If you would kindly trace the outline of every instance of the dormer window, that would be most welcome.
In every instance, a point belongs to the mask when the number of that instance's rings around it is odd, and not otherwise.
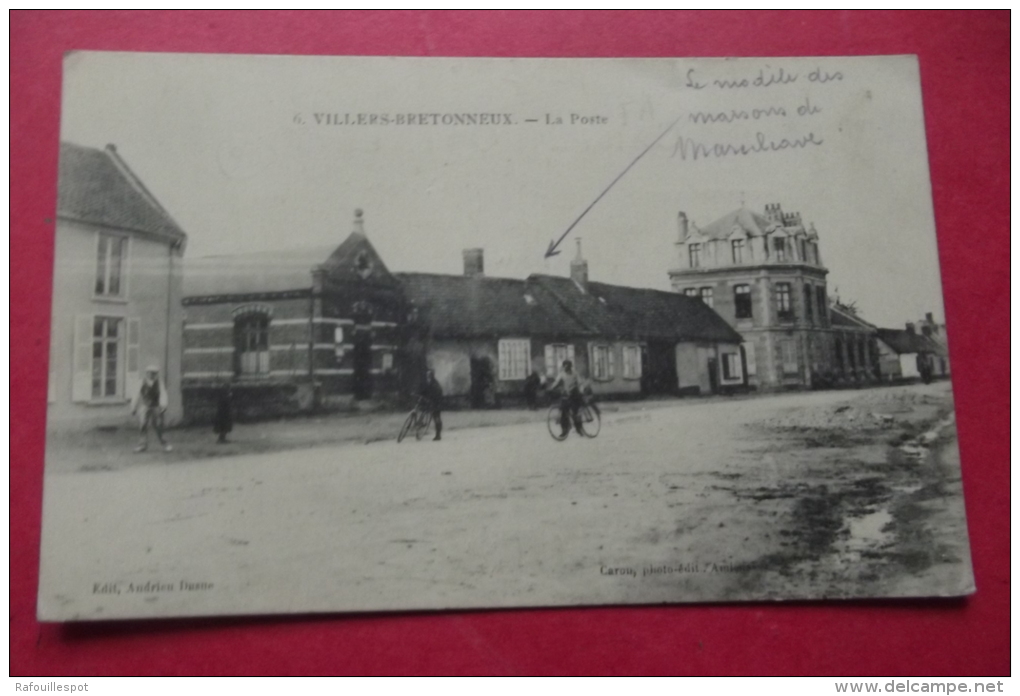
[[[778,237],[774,239],[775,261],[781,263],[787,260],[786,238]]]
[[[743,264],[744,259],[745,239],[736,239],[731,241],[732,261],[734,265]]]
[[[689,264],[690,268],[697,268],[701,266],[701,243],[693,243],[689,245]]]
[[[806,240],[801,239],[799,244],[800,252],[800,257],[801,261],[806,263],[809,261],[808,254],[808,245]]]

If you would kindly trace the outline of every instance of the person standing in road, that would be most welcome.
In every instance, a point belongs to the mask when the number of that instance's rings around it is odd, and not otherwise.
[[[214,432],[218,435],[217,444],[223,444],[228,443],[227,435],[232,431],[233,425],[233,396],[231,384],[227,383],[219,391],[217,399],[217,406],[213,426]]]
[[[441,412],[443,393],[441,387],[435,377],[434,371],[430,369],[426,371],[425,381],[421,390],[421,396],[425,403],[425,407],[429,412],[437,430],[433,441],[441,441],[442,423]]]
[[[135,448],[135,452],[142,452],[147,450],[149,437],[148,433],[150,426],[155,430],[157,438],[164,451],[168,452],[173,449],[164,439],[163,435],[164,423],[164,414],[168,406],[168,397],[167,392],[159,377],[159,368],[153,364],[146,368],[145,376],[139,389],[132,401],[132,415],[138,414],[140,429],[140,438],[139,445]]]

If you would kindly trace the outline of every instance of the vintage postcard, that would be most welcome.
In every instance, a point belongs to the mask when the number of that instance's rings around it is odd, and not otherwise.
[[[209,615],[756,600],[952,596],[973,592],[917,61],[913,56],[743,59],[426,59],[181,55],[77,52],[65,57],[38,616],[46,621]]]

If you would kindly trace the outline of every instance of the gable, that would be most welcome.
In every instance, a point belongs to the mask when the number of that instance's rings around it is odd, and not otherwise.
[[[352,232],[344,242],[331,253],[321,265],[326,274],[327,282],[337,284],[364,283],[362,284],[393,286],[399,285],[398,281],[388,269],[380,256],[366,236],[358,232]]]

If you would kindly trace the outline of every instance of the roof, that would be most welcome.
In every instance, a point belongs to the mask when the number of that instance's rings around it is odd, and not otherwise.
[[[837,305],[832,305],[829,309],[830,324],[833,326],[839,326],[870,331],[875,331],[876,327],[850,312],[842,309]]]
[[[699,228],[700,235],[712,239],[727,239],[733,232],[735,227],[741,229],[751,236],[762,236],[775,226],[763,216],[759,214],[742,207],[703,227]]]
[[[169,214],[121,159],[112,145],[102,150],[66,143],[61,144],[59,165],[57,213],[60,217],[98,225],[154,235],[173,240],[184,240],[186,235]]]
[[[334,247],[311,248],[203,257],[184,260],[183,297],[274,292],[312,288],[312,269],[323,264],[333,251]]]
[[[479,276],[475,277],[420,273],[400,273],[395,275],[403,285],[408,299],[423,311],[435,337],[465,338],[479,336],[557,336],[590,334],[590,330],[569,314],[551,297],[525,280]]]
[[[589,282],[586,293],[570,279],[536,274],[526,280],[413,273],[396,274],[411,301],[417,306],[426,308],[428,321],[434,336],[456,338],[483,336],[584,336],[642,340],[696,340],[712,342],[740,342],[743,338],[701,300],[670,292]]]
[[[740,343],[743,339],[726,321],[700,299],[672,292],[589,282],[584,292],[572,279],[534,274],[529,280],[548,290],[568,312],[593,331],[601,335],[642,340],[699,341]]]
[[[338,284],[355,282],[368,284],[396,286],[397,282],[364,234],[354,231],[338,247],[326,246],[203,257],[185,261],[183,297],[263,293],[310,289],[313,285],[312,271],[321,268],[325,270],[328,282]]]
[[[936,342],[920,334],[901,329],[881,329],[877,330],[879,339],[885,343],[894,351],[899,354],[922,353],[932,353],[945,356],[945,349]]]
[[[791,234],[806,234],[809,239],[817,239],[818,235],[812,223],[806,230],[801,223],[799,213],[784,217],[785,223],[781,224],[768,218],[745,207],[741,207],[702,227],[691,225],[687,236],[692,237],[696,236],[716,240],[728,239],[735,230],[741,230],[749,236],[754,237],[763,236],[781,229]]]

